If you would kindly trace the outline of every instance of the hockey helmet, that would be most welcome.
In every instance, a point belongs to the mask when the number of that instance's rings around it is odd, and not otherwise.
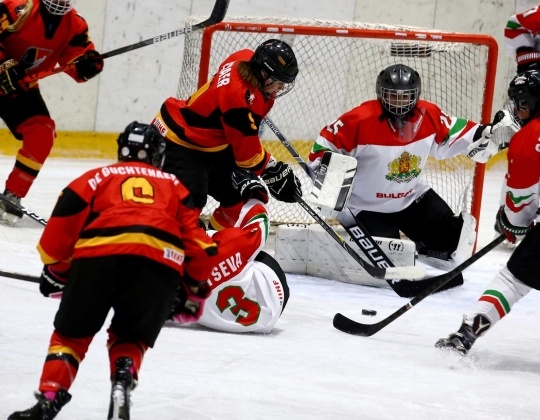
[[[522,126],[533,117],[536,113],[540,111],[540,71],[536,70],[528,70],[515,76],[510,83],[508,91],[508,95],[510,103],[514,116],[518,123]],[[518,116],[520,110],[528,111],[529,117],[524,120]]]
[[[260,44],[255,51],[250,61],[252,67],[261,81],[263,86],[267,86],[276,81],[282,82],[286,85],[278,96],[281,96],[291,90],[297,75],[299,71],[296,57],[291,47],[285,42],[275,39],[270,39]]]
[[[162,168],[164,162],[166,145],[166,140],[159,132],[155,126],[141,123],[134,121],[127,126],[123,133],[120,134],[117,140],[118,148],[118,161],[139,161],[148,163],[160,169]]]
[[[391,114],[401,118],[414,109],[419,99],[421,91],[421,79],[419,73],[410,67],[402,64],[396,64],[388,67],[380,72],[376,81],[376,89],[377,97],[384,110]]]
[[[74,5],[74,0],[40,0],[50,14],[55,15],[64,15],[73,9]]]

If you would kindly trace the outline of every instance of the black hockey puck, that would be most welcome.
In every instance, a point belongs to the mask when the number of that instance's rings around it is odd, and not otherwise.
[[[362,315],[370,316],[374,316],[378,313],[374,310],[364,309],[362,309]]]

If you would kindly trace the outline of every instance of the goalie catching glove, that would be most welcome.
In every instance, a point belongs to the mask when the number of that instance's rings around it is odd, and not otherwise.
[[[302,196],[302,192],[300,180],[297,178],[292,169],[288,164],[281,161],[277,162],[271,161],[270,166],[265,170],[261,176],[268,188],[272,196],[278,200],[284,202],[292,203],[296,202],[295,195]]]
[[[192,323],[197,322],[202,315],[206,299],[210,296],[211,290],[207,281],[200,282],[193,279],[188,275],[186,273],[182,281],[182,286],[177,289],[177,296],[174,302],[170,318],[179,324]]]
[[[492,137],[494,132],[504,127],[510,127],[515,133],[520,129],[508,110],[499,110],[495,115],[493,122],[485,127],[482,132],[482,137],[467,147],[467,156],[476,162],[483,163],[487,162],[491,156],[508,147],[509,143],[505,136]]]
[[[524,227],[520,226],[516,226],[510,223],[506,215],[504,210],[504,206],[500,206],[496,219],[499,228],[501,232],[505,235],[507,239],[510,243],[514,244],[521,240],[534,225],[534,221],[530,226]]]
[[[39,289],[43,296],[54,298],[61,298],[66,284],[68,280],[70,265],[67,263],[55,263],[57,264],[44,265],[40,278],[40,284]]]

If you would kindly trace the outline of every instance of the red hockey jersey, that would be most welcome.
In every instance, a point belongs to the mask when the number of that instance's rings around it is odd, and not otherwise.
[[[78,258],[113,255],[138,255],[149,258],[175,269],[182,275],[185,266],[191,277],[201,281],[207,278],[213,261],[206,256],[215,253],[216,245],[197,224],[198,211],[185,206],[190,194],[175,176],[161,171],[148,164],[137,162],[123,162],[88,171],[68,185],[61,194],[39,242],[38,247],[43,263],[49,264]]]
[[[34,0],[31,11],[25,12],[25,6],[29,4],[27,0],[5,0],[0,3],[0,63],[12,58],[26,70],[26,76],[53,69],[57,65],[64,66],[78,57],[95,48],[88,35],[88,26],[84,18],[73,9],[64,16],[54,16],[44,12],[40,0]],[[79,78],[74,67],[70,67],[65,72],[78,82],[85,82]],[[11,25],[16,25],[14,31],[8,29]]]
[[[254,52],[250,50],[241,50],[228,57],[220,66],[215,76],[186,100],[168,98],[162,106],[153,123],[168,140],[189,148],[209,152],[220,151],[231,145],[237,165],[242,168],[250,169],[259,175],[265,168],[270,156],[263,147],[258,136],[259,127],[262,120],[272,108],[274,101],[263,97],[262,92],[246,82],[239,74],[238,65],[240,61],[249,61]]]

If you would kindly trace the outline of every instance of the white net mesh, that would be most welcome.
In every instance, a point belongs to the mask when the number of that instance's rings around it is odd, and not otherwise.
[[[487,72],[488,46],[477,43],[434,41],[449,34],[419,28],[374,24],[274,17],[227,16],[227,21],[210,29],[217,29],[212,35],[208,54],[202,54],[204,60],[208,59],[208,73],[201,78],[205,81],[215,73],[220,63],[233,52],[245,48],[254,49],[266,39],[278,38],[292,45],[298,60],[300,72],[293,90],[277,100],[269,116],[305,160],[317,135],[324,126],[362,102],[376,97],[375,84],[378,73],[389,65],[403,63],[417,70],[422,78],[422,98],[435,103],[447,114],[481,121]],[[474,163],[463,156],[443,161],[430,160],[422,174],[457,213],[464,209],[471,210],[475,169]],[[181,98],[187,98],[198,88],[203,31],[197,31],[186,35],[182,70],[177,95]],[[305,196],[311,187],[311,182],[268,127],[262,125],[260,135],[265,147],[279,160],[283,160],[295,165],[295,172],[301,178]],[[312,223],[310,217],[296,204],[272,202],[273,223]],[[190,26],[200,21],[203,17],[189,17],[185,24]],[[204,213],[210,214],[216,202],[210,201]]]

